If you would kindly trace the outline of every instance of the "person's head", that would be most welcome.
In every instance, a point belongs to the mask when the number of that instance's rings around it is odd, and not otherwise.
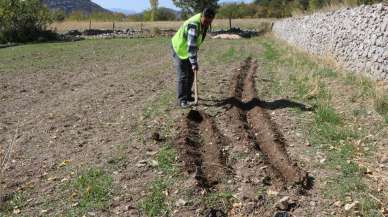
[[[208,27],[210,26],[214,18],[216,13],[214,9],[210,8],[205,8],[202,13],[201,22],[202,25],[207,28]]]

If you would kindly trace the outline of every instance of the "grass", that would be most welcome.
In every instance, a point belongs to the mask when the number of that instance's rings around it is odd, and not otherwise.
[[[375,110],[382,115],[386,115],[385,99],[381,97],[377,99],[373,82],[365,78],[349,74],[338,73],[334,68],[320,64],[316,64],[309,56],[294,50],[290,51],[289,47],[277,43],[271,42],[272,39],[265,38],[260,41],[263,46],[264,50],[261,58],[265,60],[264,68],[272,78],[271,85],[277,88],[271,88],[270,96],[274,97],[278,97],[280,92],[278,87],[279,82],[283,84],[282,92],[293,99],[298,100],[314,105],[315,109],[314,113],[306,117],[307,116],[300,112],[293,113],[303,118],[302,126],[307,132],[309,143],[313,145],[313,152],[324,152],[326,159],[323,168],[337,175],[322,178],[329,183],[322,189],[322,193],[334,201],[339,200],[345,201],[346,196],[351,195],[353,200],[360,200],[360,213],[364,216],[379,216],[376,202],[365,196],[370,191],[367,184],[363,178],[363,174],[362,170],[355,161],[355,157],[360,151],[355,149],[352,142],[364,136],[361,131],[355,131],[349,126],[356,123],[349,123],[347,118],[337,112],[333,105],[333,98],[338,97],[339,93],[330,89],[330,81],[335,80],[343,81],[345,85],[353,86],[357,94],[358,99],[368,100],[375,97]],[[357,110],[348,113],[354,116],[365,114],[367,111]],[[367,156],[366,151],[362,155]]]
[[[328,105],[321,105],[316,108],[314,119],[315,117],[315,122],[318,124],[327,123],[331,124],[336,125],[340,124],[341,121],[339,116],[335,111],[333,108]]]
[[[274,61],[278,58],[279,54],[277,53],[275,49],[273,49],[273,44],[269,42],[266,42],[262,44],[264,48],[263,55],[264,58],[269,61]]]
[[[0,206],[0,217],[11,216],[14,211],[15,210],[20,209],[26,205],[26,199],[27,201],[26,194],[22,192],[18,192],[13,195],[12,195],[10,200]]]
[[[388,115],[388,94],[384,95],[380,95],[376,96],[375,100],[374,101],[374,106],[376,111],[381,115],[386,118]]]
[[[170,105],[174,104],[174,99],[175,95],[174,92],[170,91],[164,91],[158,98],[158,100],[156,102],[152,101],[148,103],[144,106],[143,115],[144,119],[151,119],[160,115],[166,111],[170,106]]]
[[[71,194],[70,199],[71,206],[65,211],[65,216],[81,216],[89,211],[106,208],[108,207],[110,199],[112,198],[113,186],[112,177],[108,175],[102,169],[96,168],[91,168],[87,170],[80,173],[66,188],[70,190]]]
[[[167,197],[165,192],[175,183],[178,170],[175,165],[176,163],[176,153],[174,149],[169,145],[164,145],[158,152],[155,157],[158,163],[158,170],[163,172],[163,176],[160,177],[152,181],[149,185],[149,191],[147,195],[139,204],[139,206],[145,215],[149,217],[164,216],[169,216],[170,211],[170,207],[166,204]]]
[[[173,184],[176,178],[178,170],[175,165],[176,163],[176,153],[170,144],[164,144],[159,150],[154,158],[157,163],[157,170],[163,174],[149,183],[148,192],[146,196],[139,202],[138,206],[146,216],[150,217],[163,216],[169,216],[171,211],[169,206],[166,204],[167,197],[165,193]],[[171,136],[172,132],[172,119],[168,113],[166,113],[167,109],[170,108],[173,103],[175,95],[170,89],[162,93],[159,98],[153,101],[152,100],[144,106],[143,115],[143,120],[148,121],[160,116],[164,116],[166,121],[163,126],[160,133],[166,136]],[[143,134],[147,131],[147,127],[143,127],[138,132],[138,137],[143,138]]]
[[[222,59],[226,61],[230,61],[233,60],[236,53],[235,49],[233,48],[235,47],[230,47],[230,48],[226,50],[226,52],[222,55]]]
[[[335,70],[330,68],[325,67],[321,69],[318,69],[318,70],[314,72],[314,75],[318,77],[329,78],[337,78],[338,74]]]
[[[211,208],[223,210],[229,210],[235,198],[233,196],[232,192],[228,191],[222,191],[220,192],[211,192],[209,193],[203,198],[204,202],[208,208]]]
[[[172,175],[176,173],[177,169],[174,164],[175,164],[176,158],[176,154],[175,150],[170,147],[172,146],[166,145],[160,149],[156,157],[158,164],[159,170],[163,172],[165,174]]]
[[[150,191],[146,197],[140,202],[140,207],[143,211],[145,215],[149,217],[164,216],[168,216],[170,212],[170,210],[167,204],[165,203],[166,197],[165,191],[167,190],[170,185],[171,187],[171,182],[169,182],[164,179],[155,179],[150,185]]]

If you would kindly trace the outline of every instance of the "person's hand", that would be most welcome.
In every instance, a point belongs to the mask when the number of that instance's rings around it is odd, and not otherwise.
[[[192,69],[194,72],[199,70],[199,68],[197,64],[193,65],[192,64]]]

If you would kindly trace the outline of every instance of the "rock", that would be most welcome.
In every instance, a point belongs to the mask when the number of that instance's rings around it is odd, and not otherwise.
[[[352,72],[359,72],[376,79],[388,80],[388,71],[383,69],[386,64],[384,61],[387,57],[384,51],[388,50],[388,24],[387,7],[380,4],[376,5],[369,5],[326,13],[318,13],[308,16],[293,18],[282,19],[274,22],[272,30],[275,35],[295,46],[302,48],[310,53],[320,56],[332,56],[334,59],[343,64],[344,68]]]
[[[20,214],[21,213],[20,209],[16,208],[13,210],[13,214]]]
[[[354,201],[354,202],[350,204],[346,204],[344,207],[345,211],[349,211],[356,207],[359,203],[358,201]]]
[[[156,167],[160,165],[159,164],[158,161],[154,160],[151,160],[150,164],[152,167]]]
[[[385,164],[388,163],[388,156],[386,155],[385,155],[380,158],[380,162],[381,164]]]
[[[334,204],[334,206],[339,207],[343,206],[342,205],[341,201],[336,201]]]
[[[176,206],[178,207],[185,206],[187,203],[188,202],[182,199],[178,199],[180,200],[176,201]]]
[[[147,165],[147,161],[146,160],[142,160],[140,161],[135,165],[138,167],[143,167]]]
[[[289,198],[290,197],[286,196],[284,197],[277,202],[276,207],[281,210],[285,210],[284,211],[289,209]]]
[[[276,196],[280,193],[279,192],[274,190],[268,189],[267,192],[268,195],[272,196]]]

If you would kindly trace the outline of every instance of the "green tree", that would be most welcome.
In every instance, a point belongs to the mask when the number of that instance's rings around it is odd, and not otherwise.
[[[158,7],[158,0],[150,0],[151,12],[151,21],[154,21],[155,20]]]
[[[152,10],[147,10],[142,13],[143,19],[142,17],[141,21],[168,21],[176,20],[176,16],[174,12],[170,9],[162,7],[161,7],[156,10],[154,20],[152,20],[152,12],[153,14]]]
[[[42,39],[52,39],[49,37],[55,37],[56,35],[46,30],[48,24],[52,21],[51,16],[47,8],[38,0],[0,0],[0,43],[9,42],[22,42],[33,41]]]
[[[255,4],[235,3],[223,3],[218,10],[217,17],[218,18],[225,18],[229,19],[229,27],[231,28],[232,26],[231,21],[232,19],[241,18],[254,17],[257,12],[257,7]]]
[[[178,7],[182,9],[184,14],[186,13],[189,14],[198,13],[203,11],[206,7],[210,7],[217,8],[218,6],[218,1],[220,0],[173,0],[173,3]]]

